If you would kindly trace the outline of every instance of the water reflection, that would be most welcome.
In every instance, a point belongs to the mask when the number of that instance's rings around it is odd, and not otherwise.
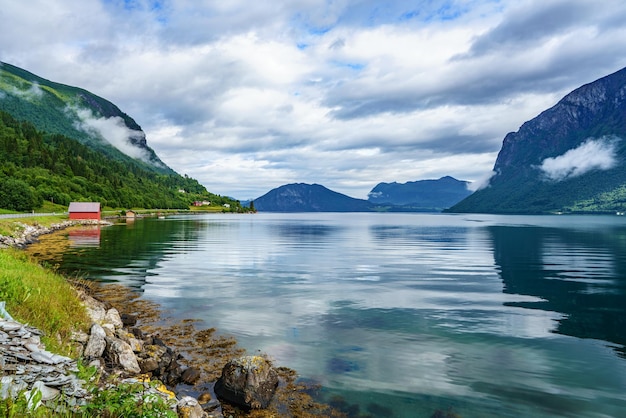
[[[266,352],[279,364],[295,368],[303,376],[322,383],[331,396],[343,395],[350,405],[398,417],[426,417],[452,406],[462,417],[613,416],[626,407],[626,363],[604,345],[625,343],[626,229],[610,219],[590,218],[597,227],[577,227],[575,218],[462,216],[347,214],[260,214],[254,215],[183,217],[138,221],[131,225],[103,229],[100,246],[66,250],[62,257],[64,269],[81,269],[97,280],[118,280],[139,289],[177,317],[198,319],[236,337],[248,350]]]
[[[300,223],[282,222],[275,226],[275,230],[279,236],[290,239],[296,238],[297,240],[301,239],[318,240],[327,238],[330,235],[338,232],[342,229],[338,226],[314,223],[306,223],[302,224]]]
[[[556,332],[577,337],[599,339],[619,345],[618,349],[624,356],[626,340],[626,266],[626,229],[618,228],[607,231],[581,230],[557,228],[517,228],[502,226],[493,226],[488,228],[493,242],[495,260],[500,268],[505,293],[536,296],[540,301],[507,302],[507,305],[564,313],[565,317],[559,320]]]
[[[119,282],[136,290],[142,292],[154,269],[173,252],[181,251],[172,247],[178,245],[185,250],[197,244],[199,232],[204,229],[203,222],[197,219],[187,219],[181,223],[147,218],[137,222],[121,223],[102,228],[71,228],[58,234],[40,237],[40,242],[29,247],[28,252],[45,262],[58,266],[59,271],[72,276],[77,274],[86,279],[91,279],[103,282]],[[73,250],[69,252],[67,242]]]
[[[68,231],[68,236],[70,247],[75,248],[81,248],[92,247],[99,248],[100,244],[101,228],[98,224],[97,226],[85,227],[73,228]]]

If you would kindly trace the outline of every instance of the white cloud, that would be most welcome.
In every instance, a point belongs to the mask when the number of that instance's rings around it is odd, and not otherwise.
[[[90,134],[103,139],[116,148],[125,154],[133,158],[142,160],[146,162],[150,162],[150,156],[146,150],[133,144],[130,140],[140,141],[145,139],[145,134],[140,131],[133,130],[127,127],[124,121],[121,117],[113,117],[107,118],[94,116],[91,110],[80,108],[75,108],[70,110],[76,114],[80,121],[76,126],[80,129]]]
[[[223,3],[174,0],[163,2],[103,2],[99,0],[34,0],[27,2],[0,0],[0,19],[4,28],[0,43],[0,59],[52,80],[86,89],[115,103],[142,126],[152,149],[172,168],[197,179],[213,192],[241,198],[256,197],[281,184],[296,182],[317,183],[361,199],[379,182],[405,182],[448,175],[475,183],[492,169],[504,136],[552,105],[571,90],[626,66],[626,25],[626,2],[609,0],[591,6],[588,0],[462,0],[421,2],[356,0],[289,0],[259,4],[235,0]]]
[[[613,168],[616,164],[616,146],[620,139],[614,136],[607,136],[597,139],[588,139],[576,148],[572,149],[561,155],[553,158],[546,158],[539,168],[545,174],[548,179],[555,181],[561,181],[582,175],[592,170],[607,170]]]
[[[28,89],[23,90],[13,87],[10,91],[11,94],[21,97],[27,100],[35,100],[41,98],[43,95],[43,91],[37,82],[33,82]]]
[[[491,171],[476,180],[472,182],[467,184],[467,189],[473,192],[489,187],[491,178],[497,174],[495,171]]]

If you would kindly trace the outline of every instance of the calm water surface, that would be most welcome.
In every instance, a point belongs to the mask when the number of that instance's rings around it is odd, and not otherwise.
[[[446,215],[410,214],[258,214],[254,215],[194,215],[142,220],[100,229],[100,234],[73,233],[65,250],[49,257],[65,271],[81,271],[93,280],[122,282],[181,318],[197,318],[227,334],[234,335],[249,352],[266,352],[280,364],[296,369],[302,377],[322,383],[327,396],[340,396],[355,410],[377,417],[429,417],[437,410],[452,410],[463,417],[625,417],[626,409],[626,217]]]

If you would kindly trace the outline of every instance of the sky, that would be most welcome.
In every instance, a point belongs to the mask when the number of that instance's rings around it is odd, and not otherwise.
[[[115,103],[144,129],[148,143],[168,166],[199,181],[211,192],[243,200],[259,197],[272,189],[288,183],[317,183],[353,197],[364,198],[378,182],[403,182],[452,176],[479,185],[490,176],[504,136],[554,104],[573,89],[626,67],[626,3],[622,0],[391,0],[277,0],[269,2],[231,0],[0,0],[0,60],[23,68],[47,79],[86,89]],[[607,152],[608,147],[591,143],[585,151]]]

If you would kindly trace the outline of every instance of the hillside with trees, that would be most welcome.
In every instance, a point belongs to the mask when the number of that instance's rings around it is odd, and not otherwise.
[[[45,133],[38,130],[30,122],[18,121],[8,113],[0,111],[0,208],[19,211],[29,211],[40,207],[45,200],[62,205],[68,205],[70,201],[97,201],[111,208],[171,208],[186,209],[196,200],[208,200],[217,205],[229,204],[233,210],[238,210],[238,202],[209,192],[194,179],[176,174],[159,173],[143,169],[137,165],[130,165],[113,160],[106,155],[63,135]]]

